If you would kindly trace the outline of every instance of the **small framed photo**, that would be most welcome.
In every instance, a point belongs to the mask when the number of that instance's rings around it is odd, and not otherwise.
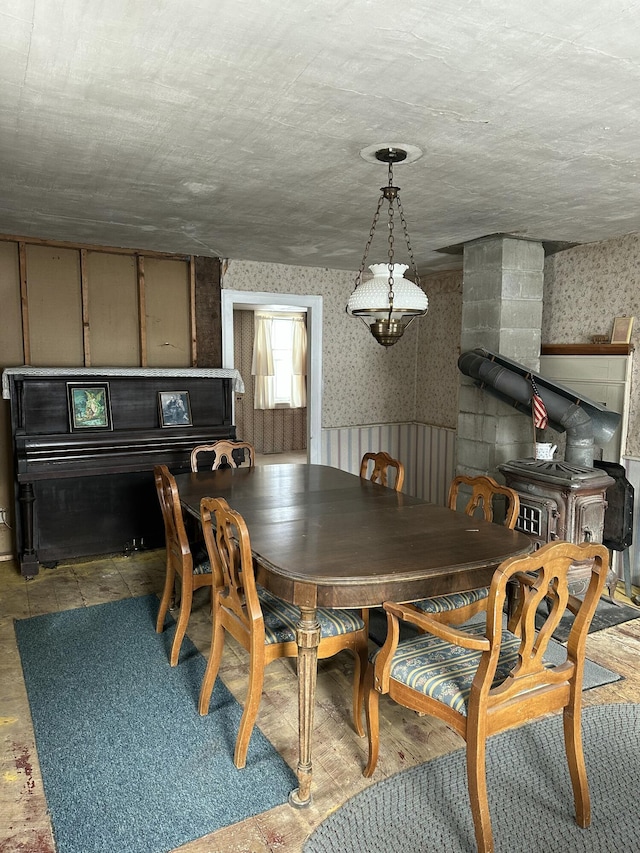
[[[627,344],[630,342],[634,318],[629,316],[623,316],[614,318],[613,328],[610,342],[613,344]]]
[[[71,431],[92,430],[112,430],[111,404],[110,402],[109,385],[106,381],[97,383],[67,383],[69,418]]]
[[[167,427],[192,426],[192,418],[188,391],[162,391],[158,393],[158,399],[159,419],[161,427]]]

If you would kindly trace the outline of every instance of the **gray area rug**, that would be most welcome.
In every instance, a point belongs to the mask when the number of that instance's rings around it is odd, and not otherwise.
[[[630,606],[601,598],[598,605],[589,629],[589,634],[629,621],[640,618],[640,608]],[[567,641],[574,618],[568,611],[562,618],[553,635],[555,639],[562,643]]]
[[[585,659],[583,678],[583,691],[607,684],[622,680],[621,675],[588,659]],[[557,665],[566,660],[566,647],[551,639],[545,654],[545,659],[550,663]]]
[[[561,714],[488,739],[487,776],[496,853],[616,853],[639,850],[637,811],[640,782],[640,705],[631,704],[591,706],[583,710],[583,737],[591,795],[592,821],[590,828],[582,829],[575,823],[572,792],[564,753]],[[307,839],[302,853],[475,853],[476,849],[467,789],[465,753],[463,749],[397,774],[364,790],[327,818]],[[381,755],[386,747],[382,738]]]

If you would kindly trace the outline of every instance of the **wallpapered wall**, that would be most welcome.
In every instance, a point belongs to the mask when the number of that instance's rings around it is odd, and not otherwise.
[[[323,296],[323,391],[322,424],[323,428],[375,423],[412,422],[415,417],[416,355],[419,320],[415,322],[398,344],[386,351],[377,343],[360,320],[346,315],[345,306],[354,285],[354,275],[343,271],[232,260],[223,272],[223,287],[233,290],[317,295]]]
[[[417,385],[415,421],[441,427],[456,429],[458,417],[458,391],[460,376],[457,365],[460,348],[460,334],[462,318],[462,270],[438,274],[423,278],[423,285],[429,297],[429,310],[427,315],[419,320],[419,336],[417,358]]]
[[[425,277],[422,282],[431,302],[427,316],[416,321],[397,345],[386,351],[377,344],[360,322],[347,316],[343,308],[353,287],[353,276],[348,272],[231,261],[223,279],[224,288],[322,295],[324,316],[323,345],[324,375],[323,429],[365,424],[418,422],[455,429],[457,423],[458,359],[462,300],[462,271],[456,271]],[[542,337],[544,343],[589,342],[592,334],[610,334],[614,317],[625,314],[637,317],[632,342],[640,342],[640,235],[635,234],[608,241],[576,247],[549,257],[546,261]],[[635,358],[627,454],[640,457],[640,360]]]
[[[632,343],[637,347],[640,341],[640,234],[632,234],[617,239],[576,247],[551,256],[546,260],[542,328],[542,342],[547,343],[589,343],[593,334],[611,335],[614,317],[626,315],[635,317]],[[640,457],[640,361],[636,352],[633,365],[630,414],[626,455]]]

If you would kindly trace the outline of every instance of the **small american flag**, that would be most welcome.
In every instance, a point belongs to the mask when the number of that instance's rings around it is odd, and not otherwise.
[[[543,429],[547,427],[548,423],[548,414],[544,402],[539,394],[537,386],[533,377],[531,377],[531,382],[533,393],[531,401],[534,425],[536,428]]]

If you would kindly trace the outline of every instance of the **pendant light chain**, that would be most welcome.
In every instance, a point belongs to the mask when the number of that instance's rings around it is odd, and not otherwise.
[[[388,301],[389,299],[389,320],[391,320],[393,309],[394,294],[393,289],[394,279],[393,274],[394,252],[394,222],[393,218],[394,214],[393,204],[394,200],[397,196],[397,189],[393,185],[393,172],[392,163],[388,163],[388,186],[386,196],[389,202],[389,210],[388,208],[389,220],[388,227],[389,231],[388,240],[389,276],[388,280],[389,286]]]

